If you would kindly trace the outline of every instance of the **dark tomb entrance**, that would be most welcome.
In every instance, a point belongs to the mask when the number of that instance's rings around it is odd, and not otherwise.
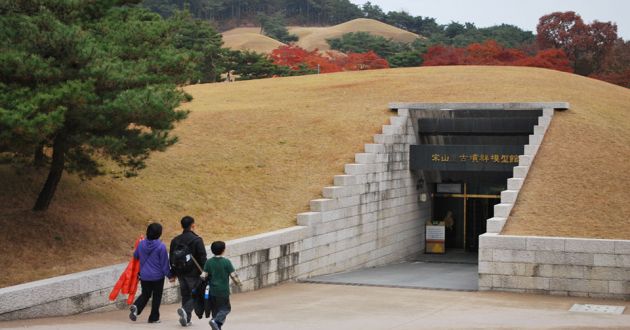
[[[500,194],[468,194],[468,185],[464,183],[448,183],[446,184],[435,184],[433,196],[433,210],[432,219],[436,219],[445,224],[445,245],[446,249],[463,249],[470,252],[476,252],[478,248],[479,235],[486,233],[486,220],[492,217],[494,205],[500,202]],[[455,188],[459,187],[455,193],[451,187]],[[444,190],[451,190],[445,193]]]
[[[493,217],[494,205],[500,203],[500,193],[507,188],[507,179],[513,176],[513,168],[519,164],[519,155],[523,155],[524,147],[538,122],[538,117],[542,115],[542,110],[419,110],[414,113],[417,120],[418,144],[410,147],[410,168],[418,173],[427,186],[432,198],[432,209],[431,226],[444,226],[444,243],[447,254],[449,250],[457,250],[477,252],[480,235],[486,232],[486,220]]]
[[[465,211],[464,199],[452,197],[450,193],[437,193],[433,195],[433,211],[432,218],[435,222],[435,219],[445,222],[445,249],[464,249]],[[462,184],[456,183],[454,184],[448,184],[447,186],[457,187],[458,189],[464,185]]]

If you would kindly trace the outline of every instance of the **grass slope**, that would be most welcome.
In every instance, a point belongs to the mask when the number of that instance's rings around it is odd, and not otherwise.
[[[29,172],[18,175],[4,164],[0,169],[0,263],[12,269],[0,278],[0,287],[8,285],[125,261],[133,241],[151,220],[160,220],[166,228],[162,239],[168,241],[179,232],[179,219],[186,214],[193,215],[206,242],[230,239],[292,226],[297,213],[307,211],[309,201],[320,196],[322,187],[331,185],[333,176],[343,173],[343,164],[353,162],[354,153],[361,152],[392,114],[387,109],[387,102],[468,102],[569,101],[571,110],[557,114],[549,130],[505,231],[511,234],[552,235],[630,239],[630,210],[626,190],[630,175],[630,90],[567,73],[531,68],[466,66],[462,67],[431,67],[353,72],[190,86],[186,88],[196,99],[185,107],[192,110],[190,117],[175,129],[181,141],[166,152],[154,154],[140,177],[123,180],[102,177],[82,183],[72,175],[64,175],[50,210],[45,214],[34,214],[29,210],[45,177],[43,173]]]
[[[275,49],[285,44],[279,41],[259,33],[261,28],[237,28],[225,32],[223,35],[224,47],[230,48],[236,50],[248,50],[263,53],[270,53]]]
[[[396,41],[409,43],[419,38],[418,35],[372,19],[359,18],[330,27],[290,27],[288,32],[298,35],[299,39],[297,44],[306,49],[311,50],[315,49],[326,50],[330,49],[326,39],[338,38],[345,34],[353,32],[368,32],[371,34],[381,36]]]
[[[322,50],[329,50],[330,48],[325,39],[338,38],[347,33],[354,32],[365,32],[402,42],[412,42],[418,38],[418,35],[372,19],[356,19],[333,26],[327,27],[288,27],[289,33],[298,35],[299,39],[296,44],[304,49],[311,50],[317,49]],[[276,48],[283,44],[280,42],[260,34],[260,28],[255,27],[253,28],[238,28],[227,31],[223,33],[225,47],[241,50],[252,50],[264,53],[269,53]]]

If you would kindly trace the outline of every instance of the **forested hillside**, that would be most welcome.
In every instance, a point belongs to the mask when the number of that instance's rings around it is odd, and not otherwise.
[[[172,15],[173,11],[188,9],[194,17],[216,21],[222,29],[243,25],[254,24],[257,20],[257,16],[261,14],[268,15],[280,14],[292,24],[299,25],[328,25],[340,23],[363,16],[361,9],[347,0],[217,0],[145,0],[143,5],[165,16]]]
[[[260,26],[261,17],[270,16],[278,17],[285,21],[287,25],[312,26],[323,26],[334,25],[358,18],[371,18],[429,38],[429,45],[435,43],[458,46],[464,46],[476,42],[480,43],[489,39],[496,40],[499,44],[510,48],[534,44],[535,38],[532,32],[523,30],[513,25],[506,24],[485,28],[478,28],[472,23],[451,22],[447,24],[438,24],[433,17],[414,16],[404,11],[391,11],[386,13],[378,6],[368,2],[362,6],[355,5],[347,0],[145,0],[142,5],[166,17],[173,15],[178,10],[189,10],[193,17],[213,21],[217,28],[222,31],[241,26]]]

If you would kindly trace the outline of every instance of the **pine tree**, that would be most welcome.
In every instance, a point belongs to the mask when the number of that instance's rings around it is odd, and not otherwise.
[[[169,21],[173,28],[174,35],[173,40],[173,45],[178,49],[186,50],[191,54],[191,58],[195,65],[193,75],[187,80],[192,83],[202,82],[200,83],[216,82],[218,77],[225,69],[220,59],[221,55],[222,37],[212,26],[208,21],[193,18],[188,11],[177,11]]]
[[[187,51],[177,49],[172,45],[171,26],[158,15],[136,6],[137,0],[70,1],[60,0],[0,1],[0,151],[18,157],[38,160],[41,164],[44,157],[51,156],[48,175],[33,209],[41,212],[48,208],[64,171],[74,172],[85,178],[104,174],[101,163],[108,159],[115,161],[126,176],[134,175],[143,168],[151,151],[163,150],[177,141],[169,133],[175,122],[185,119],[187,112],[176,108],[188,96],[176,86],[189,77],[192,68]]]

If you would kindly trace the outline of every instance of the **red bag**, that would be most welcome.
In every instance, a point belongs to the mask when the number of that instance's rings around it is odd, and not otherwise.
[[[129,306],[133,303],[137,289],[138,285],[138,276],[140,269],[140,262],[132,256],[126,268],[121,275],[116,283],[109,296],[110,301],[114,301],[118,297],[119,293],[128,294],[127,303]],[[136,250],[140,242],[144,238],[141,236],[135,241],[134,251]]]

